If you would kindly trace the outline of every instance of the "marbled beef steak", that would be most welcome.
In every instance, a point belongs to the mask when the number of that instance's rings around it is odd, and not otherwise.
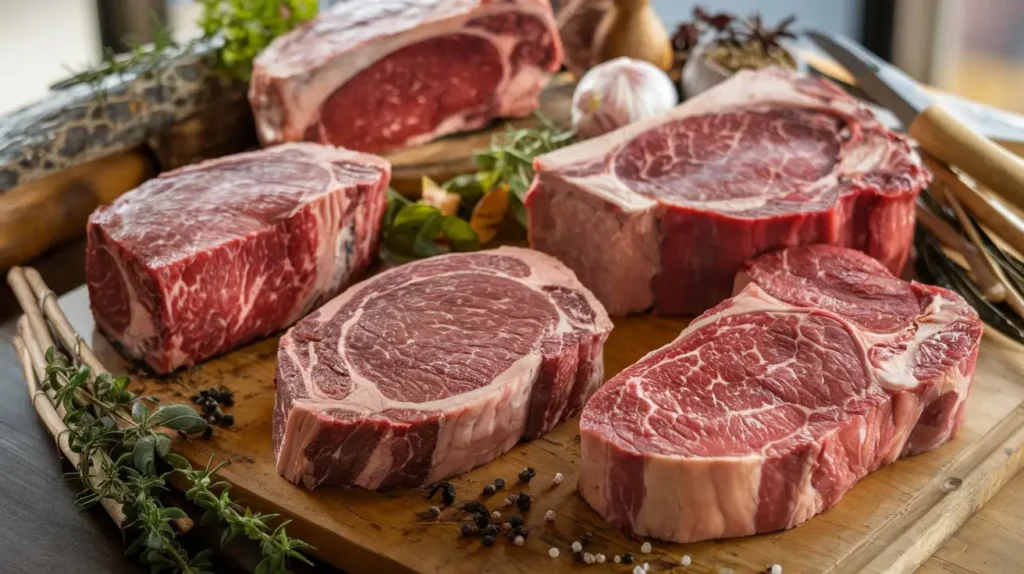
[[[790,528],[834,506],[864,475],[897,459],[933,449],[954,437],[962,422],[984,325],[957,294],[940,288],[905,282],[891,275],[880,263],[858,251],[822,245],[792,248],[762,256],[746,264],[739,293],[697,318],[673,343],[651,353],[607,382],[588,403],[581,418],[582,454],[580,493],[607,521],[633,534],[681,542],[747,535]]]
[[[907,260],[913,233],[915,196],[929,179],[908,141],[884,128],[865,107],[825,80],[798,76],[780,69],[743,72],[664,115],[539,157],[535,162],[536,178],[526,199],[531,247],[554,255],[575,271],[582,283],[592,289],[612,316],[653,308],[657,314],[696,315],[730,296],[733,278],[745,259],[772,248],[824,242],[863,250],[897,274]]]
[[[352,287],[291,328],[280,340],[273,441],[279,474],[304,486],[416,487],[492,461],[522,439],[536,438],[578,411],[603,379],[602,349],[612,325],[600,303],[576,279],[572,272],[548,255],[525,249],[505,247],[490,251],[440,256],[395,268]]]
[[[537,109],[539,93],[561,65],[562,50],[550,4],[547,0],[358,0],[338,3],[312,22],[276,40],[256,59],[249,94],[261,140],[266,144],[300,140],[324,142],[362,151],[376,152],[423,143],[444,134],[478,128],[497,117],[525,116]]]
[[[349,284],[375,258],[391,165],[379,157],[313,144],[292,144],[261,151],[225,157],[163,174],[92,213],[87,227],[86,278],[96,325],[130,357],[142,360],[159,374],[190,365],[286,327]]]

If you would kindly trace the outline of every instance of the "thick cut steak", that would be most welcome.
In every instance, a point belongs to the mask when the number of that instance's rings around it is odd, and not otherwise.
[[[537,108],[539,93],[562,62],[562,50],[550,4],[545,0],[362,0],[339,3],[307,25],[275,40],[255,61],[249,95],[261,140],[266,144],[300,140],[324,142],[362,151],[376,152],[422,143],[446,134],[481,127],[494,118],[526,116]]]
[[[157,373],[166,373],[227,351],[289,325],[347,285],[375,258],[391,165],[379,157],[313,144],[293,144],[217,159],[163,174],[91,214],[87,228],[86,277],[96,325],[130,357],[144,361]]]
[[[881,126],[866,108],[825,80],[799,77],[779,69],[741,72],[669,113],[539,157],[535,162],[536,178],[526,199],[531,247],[554,255],[568,265],[614,316],[653,308],[658,314],[697,315],[730,295],[733,278],[745,259],[774,248],[824,242],[864,250],[898,274],[908,257],[913,232],[915,196],[929,179],[908,141]]]
[[[648,355],[607,382],[587,404],[581,419],[582,463],[579,488],[585,500],[612,524],[634,534],[681,542],[747,535],[790,528],[834,506],[862,476],[898,458],[932,450],[952,438],[962,423],[983,327],[975,312],[957,295],[945,289],[895,279],[881,264],[858,251],[821,244],[773,252],[748,263],[739,283],[751,281],[737,294],[696,319],[674,342]]]
[[[491,251],[441,256],[397,267],[358,284],[295,325],[280,340],[272,440],[279,474],[311,489],[319,485],[357,486],[366,488],[413,487],[456,474],[493,460],[524,438],[534,439],[577,412],[603,379],[602,348],[612,326],[603,308],[566,267],[543,253],[506,247]]]

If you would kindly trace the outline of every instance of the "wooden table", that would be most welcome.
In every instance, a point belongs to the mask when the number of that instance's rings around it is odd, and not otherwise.
[[[74,506],[75,487],[64,483],[61,474],[69,469],[57,459],[53,442],[29,405],[20,369],[10,343],[14,330],[13,318],[10,291],[0,290],[0,457],[0,517],[0,559],[3,572],[12,574],[45,572],[76,573],[122,573],[147,571],[125,556],[120,535],[100,509],[80,510]],[[1007,574],[1024,572],[1024,472],[1017,476],[931,558],[918,572],[926,574]],[[79,242],[60,249],[35,264],[53,288],[66,291],[82,282],[83,243]],[[235,544],[216,555],[217,572],[243,572],[252,570],[256,558],[249,544]],[[186,538],[186,545],[193,548],[216,543],[219,533],[198,527]],[[320,565],[316,568],[296,568],[296,572],[331,571]]]

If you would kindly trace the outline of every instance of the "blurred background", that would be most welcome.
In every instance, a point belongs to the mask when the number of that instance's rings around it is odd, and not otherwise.
[[[798,27],[844,33],[855,38],[921,80],[957,94],[1017,112],[1024,112],[1024,0],[775,0],[768,2],[753,0],[651,0],[669,29],[689,15],[694,5],[744,14],[757,8],[770,23],[790,14],[798,15]],[[0,0],[0,74],[0,114],[44,96],[48,85],[69,75],[69,70],[80,69],[99,60],[104,43],[116,47],[127,32],[144,40],[154,14],[163,19],[182,37],[191,35],[198,6],[189,0]]]

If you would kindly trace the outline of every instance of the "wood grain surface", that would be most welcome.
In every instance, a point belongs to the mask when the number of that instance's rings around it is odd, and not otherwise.
[[[638,554],[640,541],[629,539],[605,524],[575,492],[579,453],[577,422],[567,423],[540,440],[520,444],[498,460],[455,479],[460,500],[475,500],[483,485],[497,476],[505,477],[514,492],[517,471],[530,465],[539,473],[526,490],[536,499],[526,521],[534,530],[525,547],[515,547],[502,540],[492,549],[481,548],[479,540],[459,539],[457,515],[448,511],[440,524],[426,523],[416,515],[429,504],[415,491],[373,492],[327,488],[311,493],[282,480],[274,471],[270,434],[276,338],[268,338],[188,371],[161,380],[135,375],[136,391],[179,401],[198,390],[222,384],[236,392],[235,428],[218,432],[211,441],[180,442],[176,448],[195,463],[205,463],[211,456],[232,462],[222,472],[248,504],[265,511],[280,512],[294,521],[290,530],[318,547],[317,556],[350,572],[570,572],[577,568],[567,547],[587,530],[596,534],[592,552]],[[694,560],[687,572],[716,572],[725,567],[740,572],[760,571],[768,563],[781,563],[787,572],[912,572],[1018,471],[1024,461],[1024,383],[1018,375],[1024,363],[1019,347],[996,335],[985,336],[964,425],[957,440],[935,451],[890,465],[862,480],[836,508],[793,530],[760,536],[687,545],[655,544],[655,552],[645,557],[655,571],[680,570],[679,557],[685,553]],[[609,376],[676,336],[686,322],[645,316],[618,319],[604,355]],[[60,300],[77,330],[90,339],[101,358],[112,371],[127,369],[107,342],[94,333],[85,293],[81,288]],[[543,512],[553,508],[559,517],[553,524],[544,523]],[[555,472],[562,472],[567,480],[556,488],[550,481]],[[552,545],[561,548],[561,557],[552,560],[546,553]],[[498,497],[488,503],[503,512]]]

